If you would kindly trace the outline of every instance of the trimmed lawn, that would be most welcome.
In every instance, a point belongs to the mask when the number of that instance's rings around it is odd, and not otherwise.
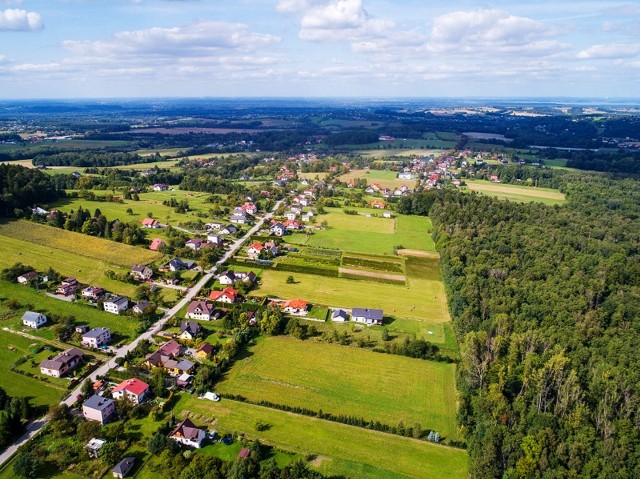
[[[328,228],[321,231],[315,231],[309,236],[302,234],[289,235],[284,239],[288,242],[323,248],[331,248],[355,253],[374,254],[393,254],[396,247],[430,251],[435,251],[435,246],[431,237],[432,225],[430,219],[426,217],[400,215],[394,219],[378,217],[367,217],[366,214],[373,213],[381,214],[381,210],[365,209],[358,208],[360,215],[348,215],[344,213],[342,208],[326,208],[329,214],[317,216],[319,222],[328,221]]]
[[[425,442],[303,416],[224,399],[218,404],[183,394],[175,409],[177,414],[189,412],[210,420],[216,418],[216,429],[222,433],[226,431],[244,431],[249,438],[257,438],[268,444],[293,452],[318,455],[318,470],[325,474],[342,475],[356,479],[387,479],[436,477],[440,479],[464,479],[468,476],[467,456],[465,451]],[[257,419],[270,425],[266,431],[255,433],[254,425]],[[196,418],[196,426],[205,422]]]
[[[542,188],[530,186],[521,186],[509,184],[493,183],[489,181],[475,180],[465,180],[470,191],[474,191],[501,199],[519,202],[530,202],[534,201],[541,202],[548,205],[563,204],[566,200],[565,195],[557,190],[548,188]]]
[[[60,381],[53,378],[51,382],[46,382],[22,375],[10,370],[10,366],[17,360],[26,355],[32,355],[29,347],[33,344],[38,344],[36,341],[8,332],[0,330],[0,369],[2,376],[0,382],[0,386],[11,396],[25,396],[31,398],[31,404],[34,406],[46,406],[59,402],[62,397],[68,392],[66,388],[53,381]],[[6,477],[1,474],[0,477]]]
[[[335,345],[302,341],[287,337],[270,337],[251,348],[249,357],[236,363],[216,390],[223,394],[241,395],[254,402],[261,400],[333,414],[354,416],[396,426],[401,419],[408,427],[420,422],[423,429],[433,429],[449,439],[459,439],[456,423],[455,365],[421,360]]]
[[[261,274],[261,285],[249,294],[259,296],[272,296],[284,299],[302,298],[314,304],[346,308],[363,307],[383,309],[386,317],[404,318],[427,323],[442,323],[450,321],[439,264],[437,259],[411,257],[406,261],[407,285],[388,284],[363,280],[353,280],[341,278],[330,278],[309,274],[270,270],[263,270]],[[285,279],[292,274],[296,282],[288,285]]]
[[[385,170],[353,170],[338,177],[341,182],[346,183],[352,180],[363,178],[367,180],[367,185],[377,184],[383,188],[388,188],[392,189],[402,187],[400,186],[405,185],[412,189],[415,186],[416,180],[405,180],[397,178],[398,172]]]
[[[21,317],[25,310],[29,309],[47,314],[52,313],[65,316],[74,316],[78,324],[86,324],[92,327],[107,327],[111,329],[112,335],[118,334],[123,337],[130,340],[137,336],[136,332],[139,322],[134,318],[127,316],[119,316],[99,310],[93,307],[80,304],[76,304],[52,298],[27,286],[0,280],[0,299],[16,299],[22,307],[15,311],[15,318],[3,322],[2,326],[7,326],[17,330],[22,330]],[[47,339],[53,339],[49,325],[37,330],[28,329],[29,334]],[[118,340],[117,336],[114,341]]]

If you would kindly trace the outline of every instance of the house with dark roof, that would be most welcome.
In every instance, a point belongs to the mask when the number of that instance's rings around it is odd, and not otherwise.
[[[29,271],[17,277],[17,282],[21,284],[28,284],[30,280],[31,281],[37,279],[38,275],[38,273],[34,271]]]
[[[201,444],[205,437],[205,431],[196,427],[190,419],[187,418],[179,423],[174,430],[170,433],[169,438],[181,444],[196,448],[200,448]]]
[[[196,338],[200,334],[201,330],[200,325],[196,322],[183,320],[181,323],[181,331],[179,337],[184,340],[192,340]]]
[[[43,360],[40,364],[41,373],[47,375],[55,377],[62,377],[63,375],[77,367],[82,361],[84,354],[82,351],[77,348],[70,348],[50,359]]]
[[[207,342],[203,342],[197,350],[195,354],[197,358],[202,360],[207,359],[214,353],[215,349],[215,347],[211,344]]]
[[[84,418],[88,420],[98,421],[102,424],[109,422],[115,415],[115,402],[111,399],[103,397],[97,395],[93,395],[83,403],[82,409]]]
[[[345,310],[341,309],[336,309],[332,311],[331,319],[332,321],[337,322],[343,322],[348,321],[349,317],[348,313]]]
[[[112,469],[112,473],[113,477],[117,478],[122,479],[127,476],[127,475],[135,465],[135,457],[125,457]]]
[[[128,300],[126,297],[118,296],[113,296],[105,301],[103,305],[104,310],[113,314],[120,314],[120,311],[124,311],[124,310],[128,309]]]
[[[379,309],[357,308],[353,308],[351,316],[354,322],[362,323],[368,325],[383,325],[383,310]]]
[[[214,310],[214,306],[206,301],[192,301],[187,308],[187,312],[185,317],[189,319],[204,320],[211,321],[211,317]]]
[[[142,265],[134,265],[131,270],[130,273],[136,280],[140,281],[144,281],[151,278],[153,275],[153,271],[152,269]]]
[[[82,345],[91,348],[99,348],[104,345],[108,344],[111,340],[110,328],[98,327],[100,328],[94,328],[87,332],[83,334],[82,339]]]

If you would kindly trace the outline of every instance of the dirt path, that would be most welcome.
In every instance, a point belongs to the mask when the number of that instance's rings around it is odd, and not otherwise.
[[[406,249],[398,249],[397,254],[401,256],[406,256],[421,257],[439,259],[440,256],[439,253],[420,250]]]
[[[368,277],[387,279],[402,282],[406,281],[406,276],[402,275],[397,275],[381,273],[344,268],[340,267],[339,269],[339,273],[349,274]]]

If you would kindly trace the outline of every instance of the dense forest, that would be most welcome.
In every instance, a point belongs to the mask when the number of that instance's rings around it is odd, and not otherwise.
[[[462,399],[458,418],[466,433],[473,478],[640,478],[640,351],[636,345],[640,330],[640,183],[630,180],[618,180],[594,174],[565,173],[556,178],[569,200],[566,205],[550,207],[537,203],[520,204],[451,191],[438,194],[429,212],[434,224],[434,237],[439,250],[451,314],[461,346],[460,387]],[[415,202],[422,214],[433,198],[424,196]]]
[[[64,192],[57,188],[54,182],[50,177],[37,170],[24,168],[23,166],[0,164],[0,217],[8,217],[23,216],[22,210],[40,204],[46,204],[54,201],[64,196]]]

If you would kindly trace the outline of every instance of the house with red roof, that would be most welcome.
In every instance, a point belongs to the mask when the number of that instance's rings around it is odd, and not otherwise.
[[[142,221],[142,227],[147,228],[160,228],[161,226],[159,222],[155,219],[151,218],[144,218]]]
[[[294,299],[292,300],[288,300],[281,303],[281,307],[284,313],[286,313],[298,316],[306,316],[308,312],[307,309],[309,304],[305,301],[300,299]]]
[[[165,242],[161,239],[160,238],[156,238],[154,239],[153,239],[149,247],[150,250],[154,251],[158,251],[162,248],[166,246]]]
[[[113,399],[120,399],[127,398],[136,404],[142,404],[150,394],[150,388],[148,384],[136,378],[132,378],[122,382],[112,390]]]
[[[237,301],[239,292],[230,286],[221,291],[217,290],[211,291],[209,299],[215,301],[229,303],[234,303]]]
[[[382,209],[386,208],[385,207],[385,203],[381,201],[375,200],[377,201],[373,201],[371,205],[372,205],[373,208]]]
[[[257,242],[256,242],[249,246],[249,247],[247,251],[248,257],[251,259],[257,259],[264,248],[264,247],[261,243]]]

